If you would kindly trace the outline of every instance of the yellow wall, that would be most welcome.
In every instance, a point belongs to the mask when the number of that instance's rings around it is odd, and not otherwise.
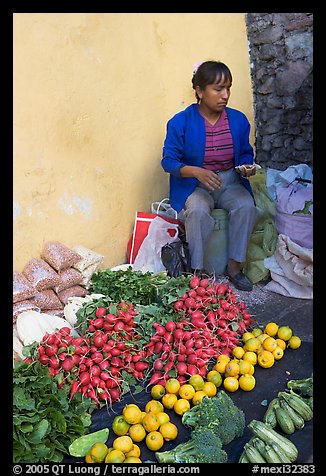
[[[229,106],[243,110],[253,125],[253,104],[244,13],[15,13],[14,18],[13,56],[14,92],[13,104],[14,122],[14,206],[14,246],[13,267],[19,272],[31,258],[39,256],[44,243],[49,240],[57,240],[69,246],[84,245],[105,256],[103,268],[125,263],[127,242],[131,233],[136,210],[149,211],[151,202],[168,196],[168,177],[161,168],[160,161],[167,119],[196,100],[190,82],[194,63],[211,59],[221,60],[229,66],[234,78]]]

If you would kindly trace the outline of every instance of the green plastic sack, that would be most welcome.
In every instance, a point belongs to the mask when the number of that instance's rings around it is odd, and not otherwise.
[[[263,169],[259,169],[256,174],[250,178],[251,185],[254,195],[257,207],[259,211],[259,215],[252,234],[248,244],[246,260],[243,267],[243,271],[250,279],[254,284],[260,281],[267,279],[270,275],[270,271],[264,265],[264,259],[273,255],[275,251],[277,243],[278,235],[275,225],[275,203],[268,195],[266,187],[266,171]]]

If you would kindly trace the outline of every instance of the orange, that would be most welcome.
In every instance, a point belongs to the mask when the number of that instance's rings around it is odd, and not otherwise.
[[[254,337],[258,337],[259,335],[263,333],[262,328],[261,330],[258,326],[256,329],[255,327],[252,331],[252,333]]]
[[[146,431],[149,432],[154,431],[159,429],[160,424],[156,414],[152,412],[148,412],[144,417],[142,421],[142,424]]]
[[[277,346],[277,342],[276,341],[273,337],[269,336],[263,341],[262,345],[263,349],[267,350],[271,352],[272,352],[275,350]]]
[[[249,361],[252,365],[256,365],[257,363],[257,355],[256,353],[251,351],[246,351],[242,359],[243,360]]]
[[[113,449],[113,450],[108,453],[105,459],[105,463],[120,463],[124,462],[125,458],[125,454],[120,450]]]
[[[163,406],[167,409],[173,409],[173,407],[178,398],[176,394],[168,393],[167,393],[162,397],[162,401],[161,399]]]
[[[168,441],[175,440],[178,434],[178,429],[176,425],[174,423],[170,422],[167,422],[160,426],[159,431],[162,435],[165,441]]]
[[[279,327],[275,322],[270,322],[265,326],[264,333],[265,333],[272,337],[275,337],[278,331]]]
[[[216,362],[226,361],[227,363],[230,359],[230,357],[228,355],[224,354],[219,354],[216,360],[218,361]]]
[[[123,435],[127,434],[130,426],[130,424],[126,422],[126,421],[122,415],[119,415],[115,417],[112,424],[112,429],[115,434],[119,436],[123,436]]]
[[[146,435],[146,431],[142,423],[136,423],[138,424],[131,425],[128,433],[131,438],[133,441],[134,442],[138,442],[142,441],[145,437]]]
[[[285,341],[279,338],[277,338],[276,341],[277,345],[284,351],[285,350],[287,345]]]
[[[189,384],[182,384],[179,390],[179,395],[181,399],[191,400],[194,397],[196,389],[191,385]]]
[[[292,335],[290,339],[288,341],[288,347],[290,347],[292,349],[298,349],[301,345],[301,339],[297,336]]]
[[[163,385],[159,384],[155,385],[151,388],[151,395],[153,399],[155,399],[160,400],[163,396],[165,393],[165,388]]]
[[[88,463],[96,463],[96,462],[93,458],[89,452],[88,452],[85,457],[85,462]]]
[[[179,381],[175,378],[171,378],[166,381],[165,388],[167,393],[177,394],[181,385]]]
[[[262,344],[266,338],[271,337],[267,334],[265,333],[263,333],[261,334],[257,337],[260,341],[261,343]]]
[[[213,382],[210,382],[208,381],[204,383],[204,386],[202,390],[207,396],[211,397],[215,396],[217,392],[217,388]]]
[[[142,463],[141,459],[138,457],[132,456],[128,456],[128,458],[127,456],[123,462],[124,463]]]
[[[253,373],[254,372],[254,368],[252,364],[247,360],[240,359],[239,362],[239,373],[240,375]]]
[[[284,353],[283,349],[281,347],[277,346],[273,352],[272,351],[275,360],[279,360],[283,357]]]
[[[245,351],[251,351],[255,352],[260,348],[261,344],[261,343],[258,337],[254,337],[249,339],[245,342],[244,347]]]
[[[239,361],[233,360],[227,364],[225,368],[225,372],[226,376],[230,376],[233,377],[238,375],[240,370],[240,368],[238,362]]]
[[[238,390],[239,386],[239,381],[237,378],[233,377],[226,377],[223,382],[223,385],[226,390],[230,392],[234,392],[234,391]]]
[[[128,457],[132,457],[131,456],[140,458],[141,451],[140,447],[138,445],[134,443],[132,448],[129,452],[125,454],[127,458]]]
[[[275,359],[272,352],[265,350],[264,350],[260,352],[258,356],[258,363],[261,367],[265,368],[269,368],[273,366],[274,364]]]
[[[242,336],[242,341],[245,342],[251,338],[252,338],[256,337],[250,332],[245,332]]]
[[[225,372],[226,364],[227,366],[228,362],[227,360],[220,360],[222,361],[217,361],[217,362],[213,368],[213,370],[215,370],[221,374],[224,374]]]
[[[190,409],[190,404],[189,400],[181,398],[175,402],[175,403],[173,407],[174,411],[179,415],[183,415],[186,411]]]
[[[157,417],[159,421],[160,425],[161,425],[170,421],[170,416],[165,412],[160,412],[156,414]]]
[[[292,336],[292,330],[289,326],[285,325],[284,326],[280,326],[277,333],[277,337],[285,341],[289,341],[289,340]]]
[[[244,374],[240,376],[239,381],[239,386],[242,390],[246,391],[250,391],[254,388],[256,383],[255,378],[253,375],[248,374]]]
[[[131,437],[127,435],[123,435],[125,436],[120,436],[116,438],[113,442],[112,447],[113,445],[113,449],[123,451],[121,452],[126,453],[132,450],[133,446],[133,441]]]
[[[214,383],[216,387],[219,387],[222,383],[222,378],[221,374],[217,371],[213,369],[214,370],[209,371],[206,376],[208,382],[210,382]]]
[[[196,391],[194,396],[192,400],[192,404],[195,405],[196,405],[201,402],[204,397],[208,395],[204,392],[205,391],[199,390],[197,391]]]
[[[145,408],[145,412],[148,413],[148,412],[157,413],[164,411],[164,407],[162,403],[160,401],[156,400],[151,400],[146,404]]]
[[[242,356],[243,356],[245,352],[244,348],[240,346],[237,346],[233,348],[232,353],[233,356],[238,359],[242,358]]]
[[[122,414],[127,423],[132,424],[140,423],[141,419],[141,411],[139,407],[137,405],[133,404],[127,404],[124,408]]]
[[[108,448],[106,444],[101,442],[97,442],[93,444],[88,453],[93,460],[93,461],[97,463],[103,463],[108,452]]]
[[[191,376],[189,380],[189,384],[192,385],[195,390],[202,390],[202,389],[204,385],[204,380],[202,376],[198,374],[195,374]]]
[[[164,443],[164,439],[162,435],[159,431],[152,431],[147,434],[145,442],[146,442],[146,446],[152,451],[157,451],[162,447]]]

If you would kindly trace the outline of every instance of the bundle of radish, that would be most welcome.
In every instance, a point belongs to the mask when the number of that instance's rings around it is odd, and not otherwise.
[[[242,302],[237,302],[235,295],[227,283],[217,284],[213,281],[208,279],[200,279],[194,275],[189,282],[190,289],[174,302],[175,318],[163,325],[158,322],[154,323],[155,332],[148,344],[145,345],[146,357],[152,361],[153,373],[148,385],[154,385],[158,383],[164,384],[169,377],[176,377],[183,384],[192,374],[199,374],[205,378],[209,363],[221,353],[230,355],[234,347],[238,345],[242,335],[254,320],[246,309],[246,304]]]
[[[70,399],[76,392],[80,392],[86,397],[90,397],[97,405],[110,404],[120,399],[123,393],[130,390],[128,374],[133,380],[144,379],[144,373],[149,364],[145,360],[145,351],[141,349],[142,343],[139,339],[133,317],[136,313],[132,304],[123,302],[117,305],[111,305],[107,308],[101,306],[96,309],[95,316],[88,319],[88,328],[84,334],[78,337],[71,336],[69,328],[63,328],[52,334],[46,334],[40,343],[31,345],[28,350],[29,356],[25,361],[32,362],[37,359],[44,365],[48,365],[50,375],[55,377],[60,387],[66,384],[70,385]]]

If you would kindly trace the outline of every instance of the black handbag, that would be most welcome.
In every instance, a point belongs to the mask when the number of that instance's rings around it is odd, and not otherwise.
[[[161,260],[163,264],[167,271],[168,276],[176,278],[182,275],[191,273],[191,260],[188,243],[183,239],[181,239],[171,243],[164,245],[161,250]]]

